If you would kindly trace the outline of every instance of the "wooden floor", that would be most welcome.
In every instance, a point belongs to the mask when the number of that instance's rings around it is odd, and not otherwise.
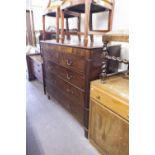
[[[48,97],[43,94],[42,86],[38,81],[28,82],[28,80],[26,84],[27,86],[27,111],[26,113],[27,117],[26,124],[27,122],[26,135],[26,144],[26,148],[27,152],[26,155],[99,155],[99,154],[96,150],[89,142],[84,136],[84,131],[83,129],[78,122],[53,99],[49,100],[46,98]]]

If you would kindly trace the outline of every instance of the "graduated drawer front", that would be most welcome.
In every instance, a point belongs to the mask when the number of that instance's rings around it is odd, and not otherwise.
[[[50,61],[45,61],[45,66],[47,67],[45,67],[47,75],[47,76],[52,73],[53,75],[53,73],[63,79],[74,85],[79,88],[84,90],[85,88],[85,79],[84,75],[79,74],[66,68],[60,66]]]
[[[45,60],[49,60],[58,64],[62,66],[64,66],[70,69],[74,70],[78,72],[84,73],[85,72],[86,64],[86,57],[87,57],[86,53],[88,53],[79,48],[64,47],[60,46],[50,45],[45,46],[45,45],[42,47],[43,51],[43,56]]]
[[[110,94],[102,91],[102,92],[96,88],[92,87],[90,93],[91,98],[95,99],[95,100],[101,104],[102,104],[113,111],[114,112],[116,113],[127,120],[129,119],[128,113],[129,111],[128,104],[127,104],[120,100],[116,98]]]
[[[68,110],[81,124],[82,126],[83,124],[83,104],[80,103],[80,105],[77,101],[73,101],[70,96],[68,92],[64,91],[62,91],[61,87],[58,87],[57,85],[49,83],[46,80],[46,86],[47,84],[46,88],[47,92],[53,96],[55,99],[56,97],[57,102],[58,100],[60,104],[64,106],[64,108]]]
[[[79,104],[83,105],[84,99],[84,93],[79,90],[68,83],[61,79],[57,76],[56,75],[51,73],[52,74],[47,74],[46,72],[46,84],[50,84],[54,85],[59,88],[60,88],[62,92],[63,92],[67,95],[69,99],[77,103],[78,104]]]

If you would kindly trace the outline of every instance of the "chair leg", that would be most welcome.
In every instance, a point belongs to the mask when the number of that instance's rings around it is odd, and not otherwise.
[[[57,8],[56,17],[56,41],[59,42],[59,20],[60,12],[60,8]]]
[[[108,24],[108,31],[112,31],[113,20],[114,8],[114,3],[112,8],[113,9],[109,11]]]
[[[66,28],[67,32],[70,32],[69,31],[69,25],[68,18],[66,18]],[[67,36],[67,40],[70,40],[70,34],[68,33]]]
[[[43,29],[43,40],[45,40],[45,15],[42,16]]]
[[[78,19],[78,24],[77,22],[78,26],[78,32],[82,31],[81,30],[80,28],[81,24],[81,16],[79,16]],[[79,43],[81,40],[81,36],[82,35],[78,34]]]
[[[63,44],[64,40],[64,11],[63,10],[59,11],[61,12],[61,41]]]
[[[91,4],[90,1],[86,1],[85,6],[85,14],[84,21],[85,19],[85,23],[84,27],[85,25],[84,29],[85,33],[84,31],[84,44],[86,47],[88,43],[88,39],[89,25],[90,11]]]
[[[89,28],[92,32],[93,28],[93,22],[92,13],[90,13]],[[92,35],[90,35],[90,38],[91,42],[94,42],[94,36]]]

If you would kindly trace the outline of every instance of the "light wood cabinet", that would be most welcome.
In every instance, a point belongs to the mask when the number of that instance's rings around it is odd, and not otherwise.
[[[105,89],[100,87],[100,88],[96,85],[99,80],[92,82],[91,87],[90,111],[89,128],[89,139],[92,144],[97,148],[102,155],[128,155],[129,153],[129,127],[128,118],[126,117],[128,114],[128,107],[126,102],[125,104],[126,97],[122,98],[118,95],[114,95],[114,91],[110,93],[111,92],[108,93],[108,87],[111,88],[110,84],[112,81],[113,85],[113,89],[114,87],[117,91],[116,87],[122,82],[116,83],[118,84],[114,83],[118,80],[123,80],[121,86],[122,87],[126,85],[124,84],[129,82],[125,79],[119,78],[114,78],[104,84],[100,83],[101,86],[107,88],[106,92]],[[123,87],[125,88],[118,91],[116,92],[122,91],[123,96],[127,95],[128,94],[127,87]],[[123,109],[122,112],[123,110],[123,115],[121,115],[122,113],[119,113],[118,109]],[[114,97],[115,98],[115,102],[113,102]],[[98,95],[97,96],[99,90],[100,94]],[[124,101],[124,105],[122,102],[120,101]],[[95,92],[95,96],[94,94],[93,92]],[[121,108],[117,108],[121,106]],[[124,95],[123,93],[124,90]]]
[[[96,146],[99,151],[106,155],[127,155],[129,154],[128,145],[128,141],[129,141],[128,137],[129,131],[128,126],[128,122],[120,117],[116,114],[111,111],[107,108],[106,107],[99,104],[94,100],[91,100],[91,114],[89,115],[92,115],[91,120],[90,126],[91,126],[90,130],[90,134],[89,137],[91,142]]]

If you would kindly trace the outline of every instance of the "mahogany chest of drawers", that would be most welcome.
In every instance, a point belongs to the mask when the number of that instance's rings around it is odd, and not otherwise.
[[[129,93],[128,78],[125,77],[121,75],[122,76],[117,76],[111,77],[108,79],[103,83],[99,80],[94,81],[91,83],[90,100],[90,109],[89,130],[89,139],[92,144],[97,148],[102,155],[129,155],[129,125],[128,121],[129,121],[128,115],[129,107],[128,103],[129,101]]]
[[[45,82],[45,87],[48,97],[52,96],[58,100],[60,104],[61,104],[84,126],[85,132],[85,136],[88,137],[88,128],[89,108],[89,101],[90,81],[93,80],[98,79],[101,72],[101,61],[102,47],[96,47],[88,46],[90,47],[85,47],[81,45],[65,44],[57,43],[53,41],[49,41],[41,41],[41,51],[43,58],[43,62]]]

